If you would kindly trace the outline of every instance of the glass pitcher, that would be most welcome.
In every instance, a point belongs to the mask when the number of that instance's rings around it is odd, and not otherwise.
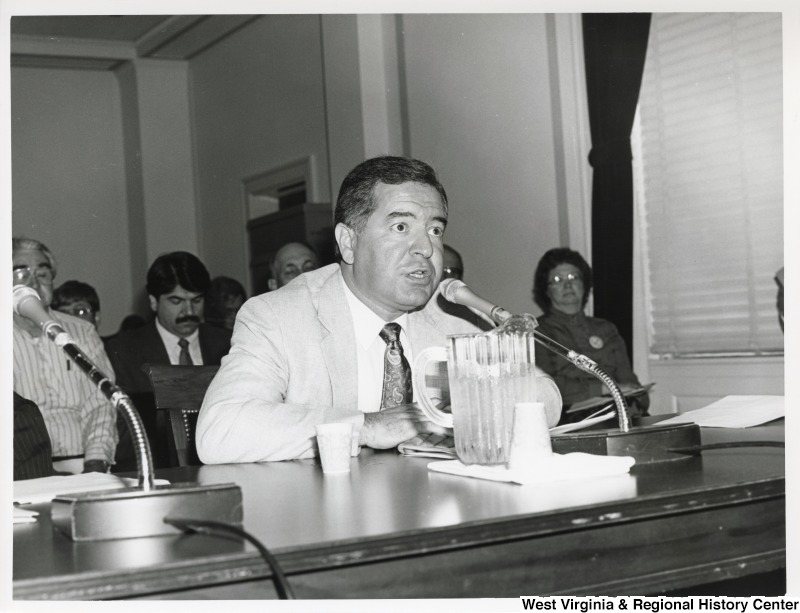
[[[414,375],[419,404],[433,422],[453,429],[458,458],[465,464],[495,465],[508,463],[512,440],[515,404],[525,402],[537,402],[535,362],[534,332],[536,319],[529,315],[512,316],[502,326],[485,333],[447,336],[447,347],[431,347],[422,351],[415,360]],[[424,380],[426,369],[430,361],[446,361],[450,394],[450,412],[443,408],[435,406],[428,395]]]

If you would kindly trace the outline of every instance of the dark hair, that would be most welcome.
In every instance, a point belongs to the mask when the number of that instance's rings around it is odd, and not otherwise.
[[[57,310],[82,300],[87,302],[96,313],[100,311],[100,304],[99,297],[95,289],[90,284],[75,280],[68,280],[54,290],[51,305],[53,309]]]
[[[582,308],[586,306],[592,287],[592,269],[579,252],[564,247],[551,249],[544,254],[538,264],[534,275],[533,296],[535,302],[545,313],[549,313],[551,306],[551,300],[547,292],[550,272],[557,266],[564,263],[573,265],[580,270],[584,289]]]
[[[177,251],[159,256],[153,263],[147,273],[146,289],[148,294],[158,298],[163,294],[170,292],[179,286],[190,292],[206,293],[210,284],[210,277],[206,268],[200,260],[189,252]]]
[[[445,252],[449,252],[457,258],[460,266],[463,268],[463,259],[460,253],[454,248],[448,244],[444,244],[443,247]]]
[[[240,282],[232,278],[224,276],[219,276],[211,280],[210,284],[205,296],[204,318],[207,323],[217,324],[223,322],[225,318],[225,314],[224,305],[227,300],[241,296],[244,302],[247,297],[245,289]]]
[[[446,192],[432,167],[425,163],[416,159],[392,156],[379,156],[362,162],[349,172],[341,184],[336,204],[334,224],[343,223],[358,233],[363,230],[369,217],[375,210],[374,188],[377,183],[392,185],[398,185],[409,182],[415,182],[431,186],[439,193],[446,213],[448,202]]]
[[[138,314],[128,314],[122,321],[120,325],[119,332],[123,332],[134,329],[140,328],[146,324],[146,320]]]

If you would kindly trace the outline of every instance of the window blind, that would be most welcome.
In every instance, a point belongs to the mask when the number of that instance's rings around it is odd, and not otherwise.
[[[661,13],[653,15],[639,104],[637,149],[634,164],[639,189],[640,225],[647,281],[650,353],[661,356],[685,356],[709,354],[765,354],[783,351],[783,336],[777,320],[775,272],[783,265],[782,31],[780,13],[749,13],[679,14]]]

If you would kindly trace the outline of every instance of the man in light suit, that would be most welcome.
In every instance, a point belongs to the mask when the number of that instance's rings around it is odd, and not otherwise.
[[[155,466],[161,467],[169,464],[168,441],[168,425],[165,417],[157,415],[151,384],[143,368],[144,364],[218,365],[230,348],[231,331],[203,323],[204,299],[210,284],[210,276],[202,262],[190,252],[177,251],[160,256],[153,263],[148,271],[146,288],[155,318],[144,326],[118,334],[106,342],[106,350],[117,377],[117,383],[132,399],[141,416],[153,448]],[[132,443],[124,421],[119,419],[120,437],[114,471],[135,470],[136,466]]]
[[[438,431],[414,402],[407,401],[409,388],[404,389],[401,403],[388,402],[384,381],[384,364],[390,341],[381,337],[388,327],[399,332],[400,355],[410,364],[425,347],[445,344],[446,335],[480,331],[466,316],[462,319],[429,306],[443,273],[443,237],[448,215],[446,193],[431,167],[417,160],[386,156],[363,161],[342,182],[335,211],[335,236],[341,261],[301,275],[281,289],[250,299],[240,310],[233,333],[232,348],[208,390],[198,420],[196,438],[199,457],[205,463],[253,462],[315,457],[315,425],[335,421],[352,422],[359,446],[389,449],[420,434]],[[540,379],[552,425],[558,420],[560,397],[551,379]]]

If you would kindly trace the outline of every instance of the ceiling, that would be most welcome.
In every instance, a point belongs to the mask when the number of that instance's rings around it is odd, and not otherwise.
[[[85,61],[95,58],[110,60],[128,60],[136,57],[158,59],[187,60],[217,43],[258,16],[252,15],[83,15],[79,16],[12,16],[10,22],[12,63],[29,62],[33,56],[53,58],[62,57],[81,58]]]
[[[135,43],[151,31],[167,24],[170,16],[133,15],[133,16],[14,16],[10,21],[11,34],[28,36],[91,40]]]

